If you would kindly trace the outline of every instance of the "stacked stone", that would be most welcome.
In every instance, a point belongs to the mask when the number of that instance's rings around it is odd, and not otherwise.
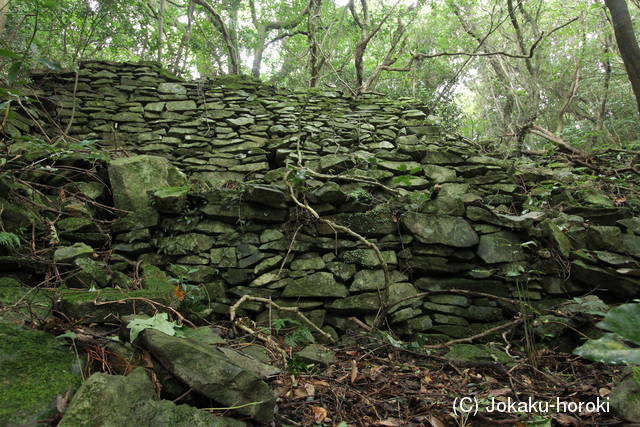
[[[182,82],[167,76],[153,64],[113,64],[91,61],[80,70],[74,100],[75,73],[37,76],[43,92],[58,105],[59,118],[74,117],[72,132],[78,138],[94,138],[130,153],[155,155],[113,160],[109,170],[116,207],[136,212],[116,225],[114,252],[126,262],[117,263],[116,269],[141,260],[146,277],[163,270],[205,290],[212,314],[227,314],[229,305],[245,294],[264,297],[283,305],[300,307],[313,321],[331,331],[343,331],[354,326],[348,318],[355,314],[370,322],[380,307],[380,295],[385,282],[381,263],[373,251],[349,234],[338,233],[293,204],[282,177],[298,164],[334,179],[296,171],[290,177],[312,208],[323,217],[350,228],[379,246],[390,271],[389,301],[394,305],[389,320],[400,333],[424,332],[463,336],[509,318],[516,308],[508,303],[476,294],[445,293],[452,288],[549,305],[559,298],[600,287],[616,297],[629,298],[640,294],[638,260],[640,256],[640,221],[592,187],[586,189],[567,164],[541,166],[532,162],[505,160],[481,153],[475,145],[460,138],[447,138],[424,107],[410,100],[392,100],[371,95],[354,98],[335,91],[287,92],[247,78],[229,77],[203,82]],[[263,304],[249,302],[242,306],[245,313],[264,319],[267,315]],[[356,176],[369,178],[395,190],[390,192],[374,184],[345,179]],[[409,298],[423,291],[441,291],[421,298]],[[548,207],[562,205],[565,213],[552,212]]]

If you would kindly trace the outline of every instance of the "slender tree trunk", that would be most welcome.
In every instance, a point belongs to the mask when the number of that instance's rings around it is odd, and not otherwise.
[[[322,0],[311,0],[310,5],[308,19],[309,60],[309,71],[310,75],[309,86],[313,88],[317,87],[319,82],[319,76],[323,61],[320,57],[320,49],[318,43],[318,34],[317,34],[320,18],[320,9]]]
[[[255,49],[253,53],[252,74],[253,77],[259,78],[261,73],[261,66],[266,45],[268,31],[263,27],[265,26],[261,26],[257,29],[258,33]]]
[[[9,1],[11,0],[0,0],[0,36],[4,33],[9,7]]]
[[[164,30],[165,6],[166,0],[159,0],[158,28],[158,40],[157,59],[158,63],[162,61],[162,54]]]
[[[203,7],[212,17],[214,22],[221,34],[226,45],[227,51],[229,57],[228,62],[228,74],[239,74],[240,69],[239,60],[239,56],[236,43],[234,45],[234,38],[231,36],[226,24],[219,13],[208,3],[204,0],[192,0],[197,4]]]
[[[611,14],[615,34],[618,47],[636,98],[639,114],[640,112],[640,49],[634,31],[630,15],[625,0],[605,0],[605,3]]]
[[[182,69],[181,64],[183,61],[183,53],[185,60],[187,56],[186,51],[188,51],[187,46],[192,34],[193,23],[194,5],[193,1],[190,0],[188,5],[187,18],[188,20],[186,29],[184,34],[181,40],[175,59],[173,69],[174,73],[178,75],[182,74]]]

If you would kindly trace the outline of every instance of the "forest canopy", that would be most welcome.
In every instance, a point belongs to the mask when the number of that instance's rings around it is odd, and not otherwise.
[[[23,83],[29,69],[46,68],[75,68],[81,61],[96,59],[114,61],[159,61],[167,70],[185,78],[206,78],[226,74],[247,74],[288,89],[337,88],[351,94],[378,92],[397,97],[412,96],[428,103],[448,126],[477,141],[490,140],[507,149],[530,149],[522,144],[526,135],[537,135],[541,141],[559,140],[583,150],[612,147],[632,148],[638,137],[638,103],[633,88],[640,97],[640,58],[632,24],[640,12],[637,0],[361,0],[0,0],[0,63],[4,87]]]

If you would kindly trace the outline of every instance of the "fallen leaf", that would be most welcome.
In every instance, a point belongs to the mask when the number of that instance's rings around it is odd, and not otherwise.
[[[393,427],[401,426],[402,425],[400,420],[393,418],[388,418],[384,420],[382,420],[377,422],[376,425],[384,426]]]
[[[64,190],[65,189],[60,189],[59,192],[59,197],[61,201],[64,201],[66,198],[66,194]]]
[[[428,420],[432,427],[446,427],[446,424],[437,418],[433,416],[429,416],[428,419]]]
[[[298,387],[293,390],[294,398],[299,399],[308,397],[308,395],[307,390],[303,387]]]
[[[354,384],[357,379],[358,373],[358,369],[357,364],[355,360],[352,360],[351,363],[351,384]]]
[[[70,386],[64,395],[58,395],[56,398],[56,409],[57,409],[59,413],[63,414],[69,402],[73,389]]]
[[[312,397],[315,396],[315,388],[313,384],[308,383],[304,385],[305,390],[307,393],[307,395]]]
[[[499,389],[491,390],[489,394],[491,396],[497,397],[499,396],[503,396],[511,394],[512,390],[509,388],[501,388],[503,389]]]
[[[327,418],[328,417],[328,413],[326,409],[322,407],[316,406],[312,406],[313,416],[314,414],[314,419],[316,423],[320,423],[324,422]]]
[[[185,291],[183,290],[181,286],[180,287],[179,285],[174,288],[174,294],[179,301],[183,301],[185,299],[186,295]]]
[[[604,397],[608,396],[611,392],[611,391],[609,388],[603,387],[598,390],[598,394],[602,397]]]
[[[578,426],[582,424],[580,421],[573,417],[565,413],[556,413],[558,414],[553,414],[551,415],[552,417],[559,425],[564,426]]]
[[[313,380],[312,383],[314,386],[319,387],[330,387],[330,384],[325,381],[319,380]]]

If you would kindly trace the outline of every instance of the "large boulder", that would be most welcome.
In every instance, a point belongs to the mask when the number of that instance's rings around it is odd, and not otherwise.
[[[38,420],[55,418],[56,412],[56,399],[65,395],[67,391],[79,385],[80,379],[78,361],[72,351],[59,340],[44,332],[19,327],[9,323],[0,323],[0,397],[0,425],[22,426],[37,425]]]
[[[110,161],[108,169],[115,207],[119,209],[136,212],[147,209],[151,206],[151,198],[149,191],[165,187],[182,186],[186,184],[186,176],[170,163],[167,159],[162,157],[146,155],[138,155],[130,157],[114,159]]]
[[[461,217],[442,215],[429,215],[413,212],[409,212],[402,216],[402,225],[410,232],[422,243],[429,244],[442,244],[455,247],[469,247],[478,244],[479,240],[478,235],[467,221]]]
[[[170,401],[165,400],[157,401],[153,384],[143,368],[137,368],[127,376],[112,375],[97,373],[88,378],[73,398],[59,426],[66,427],[85,425],[118,426],[187,425],[192,426],[243,427],[245,423],[228,418],[217,417],[196,408],[185,405],[177,405]]]
[[[236,358],[232,359],[221,349],[216,347],[203,345],[191,339],[174,337],[152,329],[147,329],[140,334],[140,343],[167,369],[183,382],[197,392],[220,403],[229,407],[236,407],[238,413],[252,418],[262,423],[268,423],[272,421],[276,397],[268,385],[264,382],[256,371],[254,366],[247,364]]]

